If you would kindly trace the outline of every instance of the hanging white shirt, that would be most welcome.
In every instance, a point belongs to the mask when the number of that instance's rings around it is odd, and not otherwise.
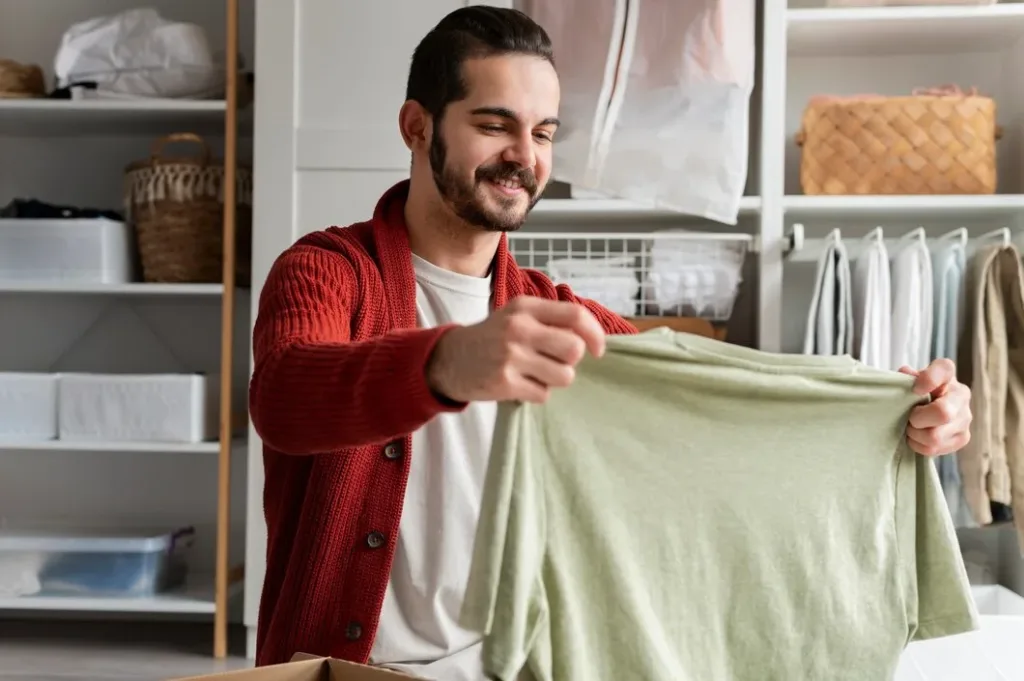
[[[413,433],[411,467],[392,569],[370,658],[372,663],[436,681],[484,681],[481,635],[458,625],[466,588],[496,414],[495,402],[472,402],[462,412],[441,414]],[[420,327],[432,327],[445,323],[474,324],[490,314],[491,279],[467,276],[444,270],[414,255],[417,317]]]
[[[924,240],[914,239],[900,246],[891,263],[892,293],[893,294],[891,356],[889,368],[895,370],[905,365],[915,369],[920,369],[928,365],[931,357],[933,312],[933,279],[930,254]]]
[[[850,264],[845,246],[840,239],[829,239],[818,262],[814,290],[805,328],[804,354],[831,355],[853,354],[853,320]]]
[[[891,288],[889,254],[882,239],[870,239],[864,246],[864,250],[857,256],[852,273],[852,288],[854,331],[854,356],[868,366],[884,369],[889,367],[891,360]]]

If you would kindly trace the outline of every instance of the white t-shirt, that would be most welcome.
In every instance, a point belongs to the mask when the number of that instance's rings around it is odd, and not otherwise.
[[[472,402],[463,412],[440,414],[413,434],[411,467],[395,556],[370,662],[421,677],[443,681],[483,681],[481,636],[458,625],[467,582],[496,414],[496,403]],[[474,324],[490,314],[491,278],[472,277],[444,270],[413,254],[416,283],[417,322],[422,327],[433,327],[445,323]]]

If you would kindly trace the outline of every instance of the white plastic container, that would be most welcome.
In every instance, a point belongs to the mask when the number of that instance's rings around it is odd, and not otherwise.
[[[58,435],[57,415],[58,378],[57,374],[0,372],[0,438],[6,442],[15,441],[33,442],[56,439]]]
[[[38,595],[60,595],[94,597],[136,597],[153,595],[183,585],[187,575],[186,557],[194,539],[194,529],[184,528],[172,533],[117,533],[29,531],[0,530],[0,598],[17,598]]]
[[[1024,678],[1024,598],[1003,586],[972,586],[972,593],[981,618],[981,628],[977,631],[959,635],[911,643],[903,654],[894,681],[1016,681]]]
[[[217,438],[218,429],[216,383],[199,374],[96,374],[68,373],[61,376],[58,398],[58,417],[59,439],[68,441],[113,442],[118,441],[196,443]]]
[[[130,227],[124,223],[103,218],[89,219],[0,219],[0,280],[13,281],[57,281],[110,284],[134,281],[135,259]]]

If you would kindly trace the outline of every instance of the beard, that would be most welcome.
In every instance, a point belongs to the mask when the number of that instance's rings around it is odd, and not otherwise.
[[[510,163],[501,163],[478,167],[471,183],[461,178],[455,170],[446,164],[447,144],[435,126],[429,152],[429,160],[434,180],[440,194],[457,216],[467,223],[486,231],[497,232],[516,231],[523,225],[530,211],[540,198],[540,192],[536,178],[532,170]],[[521,200],[517,197],[496,197],[497,208],[488,207],[484,192],[483,181],[516,180],[526,193],[528,201],[525,208],[521,207]]]

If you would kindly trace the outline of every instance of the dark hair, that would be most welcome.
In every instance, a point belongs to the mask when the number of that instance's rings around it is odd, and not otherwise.
[[[421,41],[414,51],[407,83],[406,99],[419,102],[437,121],[441,118],[448,104],[465,98],[468,93],[461,66],[468,59],[514,54],[534,55],[554,65],[553,53],[550,39],[545,30],[522,11],[511,9],[475,5],[454,10],[443,18]]]

